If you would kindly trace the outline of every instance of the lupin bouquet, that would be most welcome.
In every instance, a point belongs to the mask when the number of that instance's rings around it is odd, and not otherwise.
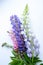
[[[43,65],[42,60],[40,60],[39,55],[39,50],[40,44],[39,46],[38,41],[30,30],[29,25],[30,24],[29,19],[29,13],[28,4],[26,4],[25,8],[22,15],[21,19],[19,19],[17,15],[13,15],[10,17],[10,21],[12,25],[12,29],[9,31],[7,31],[9,35],[11,38],[13,45],[13,46],[8,45],[6,42],[2,44],[2,47],[5,46],[9,48],[12,48],[12,52],[13,56],[11,56],[11,60],[9,64],[7,65],[37,65],[37,63],[40,63],[40,65]]]

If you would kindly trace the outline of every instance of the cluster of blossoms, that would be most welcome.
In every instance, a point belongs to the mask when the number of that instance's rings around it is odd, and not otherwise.
[[[21,31],[21,26],[22,24],[19,19],[16,15],[12,16],[11,15],[10,20],[12,25],[12,29],[13,30],[9,31],[9,33],[14,44],[14,50],[18,52],[20,52],[21,56],[23,53],[24,52],[26,52],[26,48],[24,39],[24,35],[22,34],[21,33],[22,29]]]
[[[12,25],[12,29],[13,30],[9,31],[9,35],[10,35],[14,45],[13,48],[14,46],[14,50],[18,52],[22,55],[24,52],[27,53],[28,56],[31,57],[34,55],[35,56],[37,56],[39,53],[39,46],[38,42],[34,36],[30,36],[29,38],[25,37],[27,36],[23,33],[21,33],[25,30],[23,28],[22,30],[22,26],[21,28],[22,24],[18,17],[15,15],[13,17],[13,14],[10,18],[10,20]],[[28,39],[26,40],[25,41],[26,38]]]
[[[29,38],[32,38],[28,41],[27,41],[26,45],[28,49],[27,50],[27,55],[30,57],[34,56],[35,57],[39,55],[39,47],[40,47],[38,43],[38,39],[37,41],[36,38],[34,38],[33,36]]]

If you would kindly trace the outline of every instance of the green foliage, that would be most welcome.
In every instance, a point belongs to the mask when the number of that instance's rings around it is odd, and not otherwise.
[[[2,48],[4,45],[5,47],[7,43],[6,42],[2,44]]]
[[[24,65],[24,63],[22,59],[21,60],[16,58],[15,58],[8,64],[11,65]]]
[[[26,55],[28,54],[24,54],[24,58],[27,63],[30,64],[31,64],[31,59]]]
[[[42,62],[39,58],[40,57],[34,57],[32,62],[32,58],[28,57],[26,53],[24,53],[23,60],[20,55],[13,50],[13,52],[12,50],[13,56],[11,58],[11,63],[10,61],[9,65],[25,65],[23,64],[28,65],[37,65],[37,63]],[[43,65],[43,64],[39,64],[42,65]]]
[[[10,61],[9,65],[24,65],[24,62],[18,53],[13,50],[12,52],[13,56],[12,58],[11,56],[11,63]]]
[[[38,58],[40,57],[34,57],[32,62],[32,58],[28,57],[27,54],[24,54],[25,61],[30,65],[35,65],[40,62],[41,62],[43,61]]]
[[[42,65],[43,65],[43,63],[39,64]]]
[[[2,44],[2,47],[12,48],[14,47],[10,45],[9,46],[6,42]]]
[[[37,62],[41,62],[43,61],[38,58],[40,57],[34,57],[33,62],[35,65]]]

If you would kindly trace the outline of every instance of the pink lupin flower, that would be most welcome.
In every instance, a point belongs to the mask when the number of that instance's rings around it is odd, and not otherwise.
[[[13,42],[14,46],[13,46],[15,51],[19,50],[18,49],[18,44],[16,39],[15,32],[14,34],[12,30],[11,30],[9,31],[8,32]]]

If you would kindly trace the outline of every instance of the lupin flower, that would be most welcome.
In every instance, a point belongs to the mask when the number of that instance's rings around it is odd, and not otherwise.
[[[12,30],[7,32],[9,33],[9,34],[13,42],[13,47],[16,52],[18,49],[18,45],[15,34]]]
[[[30,57],[32,57],[33,54],[35,58],[38,54],[39,56],[39,47],[40,47],[38,43],[38,42],[35,37],[32,36],[29,40],[30,41],[25,42],[28,44],[26,44],[27,50],[27,55]]]
[[[13,14],[10,18],[10,19],[12,26],[14,32],[16,33],[20,33],[21,29],[21,22],[17,16],[15,14],[13,17]],[[15,30],[16,30],[16,31],[15,32]]]
[[[22,32],[21,27],[22,23],[21,22],[17,16],[15,15],[13,16],[11,16],[10,19],[12,25],[13,33],[14,35],[15,33],[16,43],[15,42],[14,47],[17,42],[18,46],[18,50],[21,54],[22,51],[22,53],[26,51],[26,48],[24,38],[22,33],[21,35],[21,30]]]
[[[39,52],[39,47],[40,47],[37,40],[36,39],[33,35],[30,30],[30,28],[28,24],[29,24],[29,22],[28,18],[29,20],[28,16],[29,12],[28,14],[28,4],[27,4],[24,10],[23,14],[22,18],[23,16],[22,21],[24,23],[21,23],[21,22],[17,16],[15,14],[13,17],[13,14],[10,18],[10,19],[12,26],[12,30],[7,32],[9,33],[9,34],[13,42],[13,48],[12,49],[14,50],[12,52],[14,56],[12,57],[11,55],[11,59],[12,61],[8,64],[11,65],[37,65],[38,62],[42,62],[42,60],[40,60],[39,56],[38,58]],[[12,46],[8,46],[5,42],[2,46],[6,45],[6,47],[10,47],[11,49]],[[39,65],[43,65],[43,63],[41,64]],[[15,51],[16,51],[16,52],[15,53]]]

